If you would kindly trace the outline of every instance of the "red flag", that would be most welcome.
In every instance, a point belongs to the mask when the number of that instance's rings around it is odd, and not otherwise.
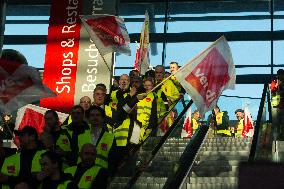
[[[136,56],[134,66],[134,70],[138,70],[139,74],[140,72],[138,63],[139,61],[140,54],[140,50],[138,47],[136,50]]]
[[[223,91],[228,88],[230,89],[234,89],[235,83],[235,68],[229,46],[225,38],[221,37],[196,57],[181,68],[177,71],[175,75],[177,79],[191,97],[199,110],[200,110],[201,115],[208,111],[212,109],[216,104],[219,97]]]
[[[181,136],[181,138],[190,137],[192,137],[193,133],[193,130],[191,124],[191,106],[190,109],[188,111],[186,118],[184,122],[182,131]]]
[[[104,55],[112,52],[116,52],[123,53],[130,56],[131,55],[130,46],[129,48],[130,40],[130,39],[125,25],[123,19],[120,18],[116,16],[108,15],[86,15],[80,17],[84,26],[90,35],[91,38],[96,45],[96,46],[99,50],[102,56],[104,56]]]
[[[248,136],[252,137],[253,135],[253,122],[251,114],[248,108],[249,107],[245,107],[244,110],[244,125],[243,129],[242,134],[243,137]]]
[[[18,110],[16,119],[15,128],[17,130],[21,130],[24,126],[28,125],[33,127],[38,131],[36,132],[41,133],[43,130],[44,124],[45,126],[44,116],[45,112],[49,109],[29,104],[23,107]],[[65,119],[70,115],[64,113],[58,112],[57,113],[59,117],[59,122],[62,123],[66,120]]]
[[[40,77],[40,73],[36,69],[25,64],[22,64],[18,62],[5,60],[6,59],[0,59],[0,111],[3,112],[7,111],[10,112],[14,111],[20,108],[25,105],[35,101],[38,101],[43,98],[56,96],[57,95],[44,85],[43,85]]]

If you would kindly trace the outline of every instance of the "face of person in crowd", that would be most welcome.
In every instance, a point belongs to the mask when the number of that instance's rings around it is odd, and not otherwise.
[[[132,81],[132,83],[131,87],[134,87],[138,89],[141,85],[141,80],[136,78]]]
[[[80,155],[82,162],[83,163],[86,165],[93,165],[95,163],[96,155],[96,149],[94,145],[90,144],[85,144],[82,148]]]
[[[218,115],[216,114],[220,112],[220,110],[218,107],[214,107],[213,112],[214,110],[215,115]]]
[[[46,113],[44,116],[45,124],[46,127],[51,128],[49,129],[56,127],[54,126],[58,125],[58,121],[54,115],[55,114],[48,112],[50,113]]]
[[[153,86],[154,87],[152,82],[147,80],[145,81],[144,82],[144,87],[146,91],[147,92],[151,90],[152,88],[153,90]]]
[[[35,136],[31,135],[27,134],[29,133],[25,133],[20,135],[19,134],[20,147],[23,149],[27,148],[34,140],[35,142]]]
[[[175,63],[171,64],[170,65],[170,72],[173,73],[174,73],[179,69],[177,64]]]
[[[91,105],[91,99],[87,96],[85,96],[81,98],[80,101],[80,105],[84,110],[85,111],[89,109]]]
[[[244,113],[242,112],[236,112],[236,115],[235,113],[237,120],[240,120],[244,118]]]
[[[51,134],[44,132],[43,132],[39,139],[40,139],[40,140],[43,144],[46,150],[47,149],[51,149],[53,145],[53,139]]]
[[[84,112],[81,112],[83,111],[79,108],[75,108],[74,110],[73,108],[71,114],[72,122],[78,123],[83,121],[84,119]]]
[[[157,66],[155,69],[155,75],[157,82],[161,82],[164,78],[165,72],[164,68],[160,66]]]
[[[105,96],[106,96],[106,92],[104,90],[100,89],[96,89],[94,92],[93,96],[94,100],[94,104],[98,106],[100,106],[104,104]]]
[[[96,110],[91,110],[89,114],[89,123],[93,124],[94,125],[99,125],[103,123],[103,116],[100,111]]]
[[[194,112],[193,116],[195,120],[199,120],[201,118],[200,113],[201,112],[198,111]]]
[[[49,156],[44,156],[40,159],[41,169],[41,170],[45,172],[47,175],[48,176],[52,175],[52,173],[54,173],[58,168],[58,163],[54,163],[47,157]]]
[[[117,88],[119,87],[119,82],[115,79],[113,79],[113,84],[112,85]]]
[[[130,80],[129,76],[124,74],[123,76],[122,74],[119,80],[119,85],[120,89],[125,90],[127,90],[128,89],[130,84]]]

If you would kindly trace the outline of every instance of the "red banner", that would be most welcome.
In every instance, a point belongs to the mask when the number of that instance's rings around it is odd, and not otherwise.
[[[47,108],[64,112],[68,112],[74,104],[74,100],[76,76],[78,56],[80,33],[81,24],[79,16],[82,12],[82,1],[59,0],[61,1],[52,0],[51,11],[49,23],[46,51],[43,79],[43,83],[59,95],[55,98],[48,98],[40,101],[40,105]]]

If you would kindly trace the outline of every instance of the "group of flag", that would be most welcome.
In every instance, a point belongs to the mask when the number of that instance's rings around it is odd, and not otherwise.
[[[195,104],[202,114],[210,110],[215,106],[220,95],[226,89],[234,89],[236,77],[231,51],[226,39],[222,36],[213,43],[194,58],[187,63],[176,72],[174,74],[177,79],[193,100]],[[22,82],[23,78],[16,74],[21,66],[16,66],[13,68],[6,66],[7,61],[0,59],[0,111],[5,112],[6,110],[13,111],[18,109],[25,105],[41,98],[53,96],[56,94],[46,88],[43,84],[37,85],[35,81],[40,81],[39,75],[30,75],[28,71],[24,77],[29,77],[29,82]],[[114,52],[130,55],[131,53],[129,45],[130,39],[123,19],[117,16],[109,15],[84,15],[80,17],[83,24],[102,56]],[[146,11],[145,20],[142,29],[140,40],[140,44],[136,52],[136,58],[134,66],[142,75],[146,72],[149,67],[149,17]],[[38,89],[43,89],[34,93],[25,89],[34,85]],[[13,106],[6,105],[13,102]],[[30,70],[36,70],[31,68]]]

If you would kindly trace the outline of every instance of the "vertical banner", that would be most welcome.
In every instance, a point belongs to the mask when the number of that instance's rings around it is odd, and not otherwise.
[[[104,83],[109,88],[111,83],[112,71],[109,71],[102,58],[99,54],[95,44],[91,41],[88,33],[81,23],[79,15],[100,14],[115,14],[116,0],[59,0],[61,1],[52,0],[46,50],[43,78],[43,82],[58,95],[57,97],[44,99],[40,101],[40,105],[43,107],[63,112],[69,112],[74,105],[79,104],[79,99],[84,96],[89,96],[91,99],[93,95],[93,90],[98,83]],[[113,60],[113,54],[109,54],[104,56],[105,59],[110,68],[112,68]]]
[[[84,96],[88,96],[92,99],[93,93],[94,87],[95,89],[96,84],[101,83],[105,84],[109,92],[110,87],[113,69],[113,59],[114,54],[112,53],[106,54],[104,57],[106,61],[107,65],[104,62],[96,46],[91,39],[88,32],[82,24],[80,33],[81,33],[80,41],[79,56],[77,65],[77,73],[76,75],[77,79],[76,83],[75,92],[74,102],[79,103],[80,98]],[[98,14],[108,14],[115,15],[116,13],[115,9],[116,5],[116,0],[102,0],[98,1],[98,0],[91,1],[85,0],[83,7],[83,15]],[[91,7],[91,10],[87,9]]]
[[[74,101],[76,77],[78,54],[81,24],[79,16],[81,13],[82,1],[59,0],[61,1],[52,0],[47,40],[43,79],[43,83],[47,85],[52,90],[57,93],[57,97],[44,99],[39,102],[41,106],[59,111],[66,112],[74,105]]]

